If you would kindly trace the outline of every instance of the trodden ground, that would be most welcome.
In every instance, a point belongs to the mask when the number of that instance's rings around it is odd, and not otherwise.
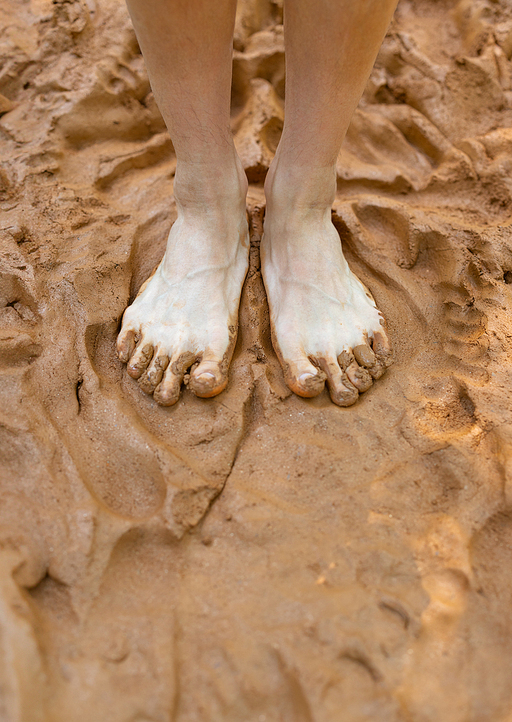
[[[284,79],[282,13],[277,0],[245,0],[238,10],[233,68],[233,131],[250,182],[251,266],[242,297],[239,334],[227,390],[214,399],[198,399],[186,388],[176,406],[164,409],[143,393],[116,357],[115,341],[122,312],[162,255],[175,212],[171,195],[175,163],[172,145],[156,107],[125,7],[120,0],[0,0],[1,111],[0,226],[0,721],[17,722],[512,722],[512,705],[512,313],[512,7],[504,0],[402,0],[340,155],[334,219],[349,263],[372,293],[388,321],[396,364],[350,409],[333,406],[327,393],[309,401],[290,394],[272,348],[258,258],[264,207],[262,181],[282,129]]]

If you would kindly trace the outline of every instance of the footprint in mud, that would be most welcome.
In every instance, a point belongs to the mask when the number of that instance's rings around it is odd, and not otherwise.
[[[91,590],[87,590],[85,603],[67,586],[47,577],[28,594],[37,622],[34,635],[43,655],[47,668],[60,670],[52,678],[52,695],[46,695],[46,719],[65,720],[69,722],[96,722],[100,720],[115,722],[169,720],[169,710],[177,708],[178,678],[170,670],[178,670],[175,615],[176,597],[180,589],[179,555],[175,538],[166,530],[143,530],[139,528],[127,531],[114,546],[98,581],[98,592],[90,599]],[[77,689],[81,690],[81,705],[76,702]],[[26,718],[39,722],[40,718],[31,716]]]
[[[8,248],[12,265],[21,268],[0,278],[0,316],[4,315],[24,343],[9,346],[0,344],[0,360],[20,365],[25,396],[31,399],[58,436],[71,459],[77,474],[95,500],[112,513],[125,519],[148,520],[158,514],[160,522],[178,536],[198,523],[222,488],[230,471],[245,428],[245,404],[251,392],[251,382],[240,363],[232,378],[232,383],[220,401],[199,401],[188,395],[175,411],[160,409],[127,378],[115,354],[115,340],[118,320],[127,301],[130,284],[142,271],[141,259],[152,259],[151,243],[169,221],[168,214],[158,214],[153,228],[142,222],[127,247],[117,243],[110,255],[97,255],[97,245],[104,245],[105,229],[100,229],[101,239],[96,238],[94,227],[80,251],[79,263],[73,258],[68,261],[69,243],[57,252],[68,262],[50,270],[39,265],[37,269],[38,283],[32,282],[34,274],[27,257],[22,255],[23,246],[10,237]],[[30,243],[37,249],[41,243],[35,236]]]
[[[41,351],[41,346],[34,338],[32,333],[36,320],[31,308],[20,300],[21,295],[16,288],[19,284],[16,276],[6,276],[6,274],[0,274],[0,368],[4,367],[23,366],[30,364],[38,357]]]
[[[55,306],[46,308],[41,320],[45,332],[40,336],[51,340],[42,350],[37,362],[28,369],[25,379],[31,394],[39,401],[47,417],[70,454],[79,475],[95,499],[112,512],[125,518],[142,519],[151,516],[162,507],[167,492],[157,452],[149,437],[136,421],[129,407],[103,393],[98,379],[88,363],[80,336],[81,326],[80,311],[67,283],[59,292],[54,288]],[[62,307],[67,309],[66,315],[62,315]]]
[[[113,43],[108,55],[101,59],[87,83],[74,97],[70,108],[58,118],[56,125],[71,146],[77,149],[106,140],[115,141],[139,141],[148,140],[153,134],[165,131],[165,126],[153,98],[140,52],[132,29],[126,28]],[[47,78],[47,83],[53,78]]]
[[[353,270],[377,297],[378,304],[387,320],[396,359],[394,366],[388,372],[390,376],[395,375],[402,364],[411,362],[425,344],[427,323],[423,310],[418,302],[415,284],[409,282],[408,271],[414,264],[417,251],[409,235],[410,224],[405,209],[399,204],[380,199],[375,202],[346,200],[338,200],[334,206],[333,222],[340,235],[344,253]]]
[[[220,399],[199,399],[185,389],[179,402],[174,408],[162,407],[149,396],[142,393],[137,383],[127,376],[115,352],[115,341],[118,329],[117,324],[110,323],[88,326],[85,335],[85,342],[91,371],[99,383],[99,389],[94,392],[95,404],[104,403],[107,398],[109,403],[123,409],[126,422],[122,435],[125,439],[136,436],[145,440],[145,445],[151,447],[153,455],[158,461],[167,490],[166,499],[161,515],[165,523],[179,535],[199,522],[216,496],[221,492],[231,468],[245,429],[246,404],[251,392],[251,381],[243,364],[234,362],[231,369],[229,386]],[[82,408],[84,412],[92,397],[84,395]]]
[[[4,343],[0,333],[0,372],[19,368],[25,396],[30,399],[53,428],[72,460],[77,474],[96,501],[115,515],[128,519],[145,520],[160,512],[162,523],[179,535],[198,522],[222,487],[230,470],[243,425],[237,414],[225,404],[209,408],[205,423],[197,425],[200,414],[174,422],[169,416],[141,415],[137,406],[144,406],[144,399],[134,406],[121,387],[120,365],[115,356],[116,317],[119,313],[120,283],[125,283],[127,293],[130,280],[129,271],[121,281],[122,269],[117,257],[102,262],[100,280],[95,256],[75,267],[71,263],[65,273],[57,272],[47,286],[41,281],[35,284],[33,268],[23,251],[25,243],[8,232],[2,245],[4,270],[0,276],[0,317],[4,324]],[[174,436],[185,440],[184,447],[197,445],[199,460],[185,448],[180,456],[173,452]],[[81,254],[94,253],[94,238]],[[99,323],[87,323],[87,316],[98,319]],[[40,241],[35,237],[30,243],[37,248]],[[146,242],[151,243],[152,234],[148,231]],[[38,278],[46,277],[38,266]]]
[[[474,261],[470,261],[459,274],[464,278],[458,285],[442,281],[436,288],[443,298],[442,309],[440,316],[439,355],[436,363],[432,363],[430,378],[424,382],[420,406],[414,414],[414,421],[419,430],[433,440],[446,441],[470,435],[478,439],[483,432],[477,420],[475,392],[489,382],[487,367],[489,360],[489,339],[487,331],[488,321],[486,315],[481,309],[492,290],[481,278]]]
[[[0,239],[0,256],[2,268],[0,275],[0,370],[15,367],[25,367],[30,364],[38,357],[42,350],[37,333],[38,314],[33,293],[33,275],[23,255],[19,250],[11,234],[4,233]]]
[[[478,255],[477,248],[486,248],[477,233],[459,226],[455,219],[450,222],[393,200],[380,198],[344,202],[335,209],[341,235],[363,260],[385,279],[389,291],[398,291],[401,298],[401,310],[409,307],[417,329],[413,337],[415,343],[408,356],[408,369],[401,382],[407,399],[414,403],[401,427],[407,438],[415,444],[437,444],[469,435],[477,436],[483,432],[476,420],[474,392],[488,382],[489,341],[487,329],[486,305],[495,303],[496,291]],[[411,337],[405,316],[396,323],[398,336],[394,341],[399,360],[404,331]]]
[[[445,296],[444,307],[444,313],[445,329],[443,341],[443,347],[448,356],[448,364],[457,378],[474,386],[484,385],[489,379],[486,367],[488,359],[489,340],[487,334],[487,317],[479,308],[486,299],[486,285],[481,279],[477,268],[473,261],[468,264],[466,273],[467,281],[459,286],[448,284],[442,287]]]
[[[419,722],[436,722],[440,719],[458,722],[471,719],[508,721],[512,697],[509,672],[512,659],[512,635],[506,621],[512,598],[511,574],[512,570],[512,519],[508,510],[494,513],[471,537],[460,531],[454,518],[442,517],[434,521],[432,532],[425,541],[431,552],[430,557],[418,553],[424,588],[431,600],[423,613],[421,630],[414,641],[404,671],[404,679],[399,692],[399,699],[408,715]],[[450,692],[447,697],[445,680],[450,680]],[[472,694],[475,679],[479,679],[477,687]]]

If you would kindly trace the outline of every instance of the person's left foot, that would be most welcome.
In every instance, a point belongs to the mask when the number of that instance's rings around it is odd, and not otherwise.
[[[326,381],[333,403],[348,407],[381,376],[392,362],[392,351],[385,329],[385,322],[370,293],[350,269],[343,255],[339,236],[331,220],[330,204],[323,209],[301,207],[289,202],[272,203],[271,191],[267,191],[267,210],[261,247],[262,273],[270,309],[273,344],[284,371],[285,381],[292,391],[303,397],[313,397],[322,392]]]

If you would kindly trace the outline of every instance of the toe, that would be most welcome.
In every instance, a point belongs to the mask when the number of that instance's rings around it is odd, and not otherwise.
[[[132,378],[137,379],[141,376],[147,367],[153,355],[153,346],[150,344],[141,342],[133,354],[127,366],[127,372]]]
[[[190,376],[189,387],[196,396],[203,398],[209,398],[218,394],[227,386],[228,380],[227,369],[224,369],[225,364],[220,360],[216,359],[207,359],[203,358],[202,362],[192,372]]]
[[[286,383],[293,392],[300,396],[308,398],[314,397],[320,394],[325,387],[326,374],[321,369],[316,367],[305,357],[297,361],[287,362],[283,364]]]
[[[367,369],[371,377],[375,380],[381,377],[385,373],[386,367],[377,357],[368,343],[365,343],[354,347],[353,352],[356,362],[362,367]]]
[[[373,366],[367,370],[374,381],[378,379],[386,372],[386,367],[381,362],[377,360]]]
[[[135,349],[136,343],[136,335],[134,331],[130,329],[126,330],[122,329],[118,336],[116,345],[119,359],[126,364],[131,357]]]
[[[176,374],[171,370],[171,366],[169,365],[164,373],[162,380],[157,386],[153,394],[154,401],[163,406],[170,406],[175,404],[179,400],[180,389],[184,374]]]
[[[365,368],[370,368],[375,365],[376,361],[376,357],[373,351],[367,343],[364,343],[354,347],[353,352],[356,362],[361,366]]]
[[[152,394],[162,379],[165,370],[169,363],[169,356],[156,352],[145,373],[139,378],[139,384],[141,388],[145,393]]]
[[[377,361],[385,368],[389,367],[394,362],[393,353],[391,344],[384,330],[382,330],[374,333],[372,341],[373,350],[377,358]]]
[[[368,370],[358,365],[355,359],[346,369],[346,374],[348,378],[355,387],[361,393],[369,389],[373,383],[372,378]]]
[[[171,359],[164,373],[161,381],[157,386],[153,395],[156,402],[163,406],[170,406],[174,404],[178,401],[181,386],[185,372],[194,362],[196,357],[193,353],[185,352]]]
[[[343,407],[349,406],[353,404],[357,401],[359,394],[357,389],[348,378],[345,372],[342,371],[338,362],[333,358],[323,360],[319,360],[320,366],[325,373],[327,378],[327,383],[332,401],[336,404]]]

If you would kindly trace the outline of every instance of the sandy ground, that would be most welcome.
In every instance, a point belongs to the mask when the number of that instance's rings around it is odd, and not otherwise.
[[[171,194],[175,164],[172,145],[157,110],[124,4],[113,0],[0,0],[1,221],[0,226],[0,721],[13,722],[512,722],[512,376],[510,363],[512,291],[512,6],[504,0],[402,0],[341,153],[334,219],[351,266],[372,291],[388,321],[396,352],[396,365],[351,409],[332,406],[326,393],[309,401],[288,392],[271,345],[258,253],[264,199],[261,182],[282,128],[284,79],[282,13],[274,0],[245,0],[238,12],[233,84],[233,129],[250,181],[251,267],[242,298],[241,327],[227,391],[212,400],[199,400],[186,390],[176,407],[163,408],[142,393],[115,357],[114,343],[122,311],[161,256],[175,212]]]

